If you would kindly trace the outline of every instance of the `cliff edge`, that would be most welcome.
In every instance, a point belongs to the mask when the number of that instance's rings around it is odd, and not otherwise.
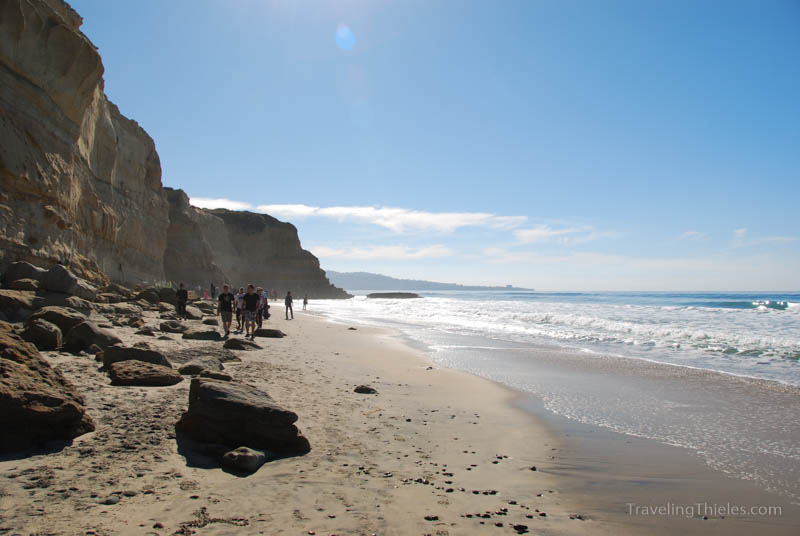
[[[206,211],[189,206],[185,194],[162,187],[160,160],[153,140],[136,122],[123,116],[104,94],[103,65],[97,49],[80,30],[82,18],[63,0],[2,0],[0,10],[0,271],[14,261],[23,260],[46,268],[60,262],[94,283],[118,282],[132,284],[185,280],[189,284],[227,281],[236,284],[252,281],[281,290],[305,291],[316,297],[347,297],[346,293],[330,285],[316,258],[301,248],[295,228],[263,215]],[[236,242],[242,230],[254,230],[247,245]]]

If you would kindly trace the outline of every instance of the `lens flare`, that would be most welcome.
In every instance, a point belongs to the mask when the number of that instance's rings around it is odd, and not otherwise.
[[[336,31],[336,36],[335,36],[337,47],[343,50],[350,50],[354,47],[355,43],[355,36],[351,29],[347,25],[343,24],[338,24]]]

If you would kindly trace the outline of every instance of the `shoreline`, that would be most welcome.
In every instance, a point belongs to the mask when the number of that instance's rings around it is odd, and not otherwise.
[[[287,332],[284,339],[257,339],[263,350],[237,353],[242,362],[225,364],[225,371],[236,379],[265,389],[277,403],[299,414],[298,426],[311,443],[310,454],[268,462],[255,473],[243,478],[212,466],[200,466],[178,452],[173,425],[187,405],[188,380],[171,387],[113,387],[92,357],[49,352],[42,354],[86,395],[88,412],[95,420],[98,429],[51,453],[0,459],[0,526],[12,534],[45,533],[62,535],[171,534],[376,534],[383,535],[516,533],[511,526],[524,524],[533,534],[671,534],[678,530],[700,534],[792,534],[795,528],[785,516],[773,525],[733,518],[711,520],[615,515],[608,505],[617,496],[599,488],[597,483],[623,465],[617,459],[602,465],[605,450],[598,449],[593,460],[587,460],[581,446],[590,444],[523,405],[516,390],[467,372],[443,368],[407,344],[399,330],[358,326],[355,331],[319,315],[299,312],[293,322],[280,318],[280,305],[266,325]],[[127,346],[143,342],[164,352],[219,343],[135,336],[135,328],[115,328]],[[650,498],[648,487],[622,473],[615,485]],[[352,390],[361,383],[376,387],[378,395],[359,395]],[[158,313],[144,312],[146,324],[158,323]],[[618,446],[619,438],[610,438],[608,445]]]
[[[547,410],[544,401],[536,394],[514,387],[495,378],[458,368],[450,368],[493,383],[511,394],[509,406],[525,411],[533,417],[535,426],[545,427],[569,456],[553,456],[564,461],[554,463],[553,474],[558,475],[560,484],[596,519],[615,525],[615,530],[622,530],[629,525],[653,534],[668,534],[676,530],[707,533],[719,531],[747,534],[754,529],[771,534],[792,534],[800,524],[800,504],[785,495],[759,487],[755,482],[731,475],[711,466],[690,448],[663,443],[655,439],[623,433],[594,424],[581,423]],[[798,387],[781,382],[627,356],[608,356],[612,360],[632,363],[637,366],[671,369],[681,375],[710,376],[714,379],[796,394]],[[728,515],[726,526],[714,527],[696,527],[692,522],[705,516],[722,522],[726,510],[736,510],[749,505],[777,507],[782,515]],[[391,331],[413,350],[422,353],[424,359],[436,366],[443,366],[442,362],[432,357],[432,348],[398,328],[370,326],[370,329],[386,329]],[[647,524],[630,513],[663,506],[672,513],[667,516],[651,516]],[[565,349],[535,347],[531,353],[546,354]],[[591,481],[591,488],[600,493],[603,501],[585,492],[587,481]],[[342,320],[328,318],[330,322],[342,325]],[[702,512],[690,520],[692,512]],[[592,501],[598,505],[591,508]]]

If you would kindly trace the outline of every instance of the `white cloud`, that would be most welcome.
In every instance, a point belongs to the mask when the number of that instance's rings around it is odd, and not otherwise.
[[[232,210],[252,210],[254,205],[244,202],[236,201],[223,198],[214,198],[192,197],[190,200],[190,204],[198,208],[215,209],[222,208]]]
[[[745,228],[741,228],[734,231],[732,243],[732,248],[742,248],[768,244],[772,245],[790,243],[800,240],[800,237],[794,236],[780,236],[760,237],[748,238],[748,230]]]
[[[415,260],[448,257],[454,254],[451,249],[441,245],[435,245],[418,248],[411,248],[407,246],[373,246],[361,248],[357,247],[351,248],[333,248],[325,246],[318,246],[309,248],[318,258],[334,258],[356,260],[376,260],[380,259],[399,260]]]
[[[259,205],[257,210],[276,216],[287,218],[320,217],[332,218],[341,221],[353,221],[381,226],[396,233],[402,233],[412,231],[430,231],[442,233],[449,233],[463,227],[483,227],[495,229],[511,229],[524,223],[528,219],[524,216],[498,216],[490,213],[470,212],[445,212],[435,213],[394,207],[351,206],[318,207],[303,205]]]
[[[567,227],[555,228],[549,225],[539,225],[532,228],[514,230],[515,237],[522,243],[534,243],[555,242],[563,244],[576,244],[583,243],[603,238],[615,238],[618,233],[610,232],[601,232],[589,226],[575,227]]]
[[[703,232],[695,231],[687,231],[679,236],[677,240],[699,240],[707,238],[708,234]]]

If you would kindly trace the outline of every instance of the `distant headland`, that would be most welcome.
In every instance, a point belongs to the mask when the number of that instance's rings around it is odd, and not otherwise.
[[[377,290],[406,291],[410,290],[419,291],[436,291],[455,290],[478,291],[530,291],[534,289],[516,287],[511,285],[501,286],[475,286],[427,281],[423,280],[401,279],[379,274],[364,272],[338,272],[327,269],[326,274],[333,285],[344,289],[355,290]]]

